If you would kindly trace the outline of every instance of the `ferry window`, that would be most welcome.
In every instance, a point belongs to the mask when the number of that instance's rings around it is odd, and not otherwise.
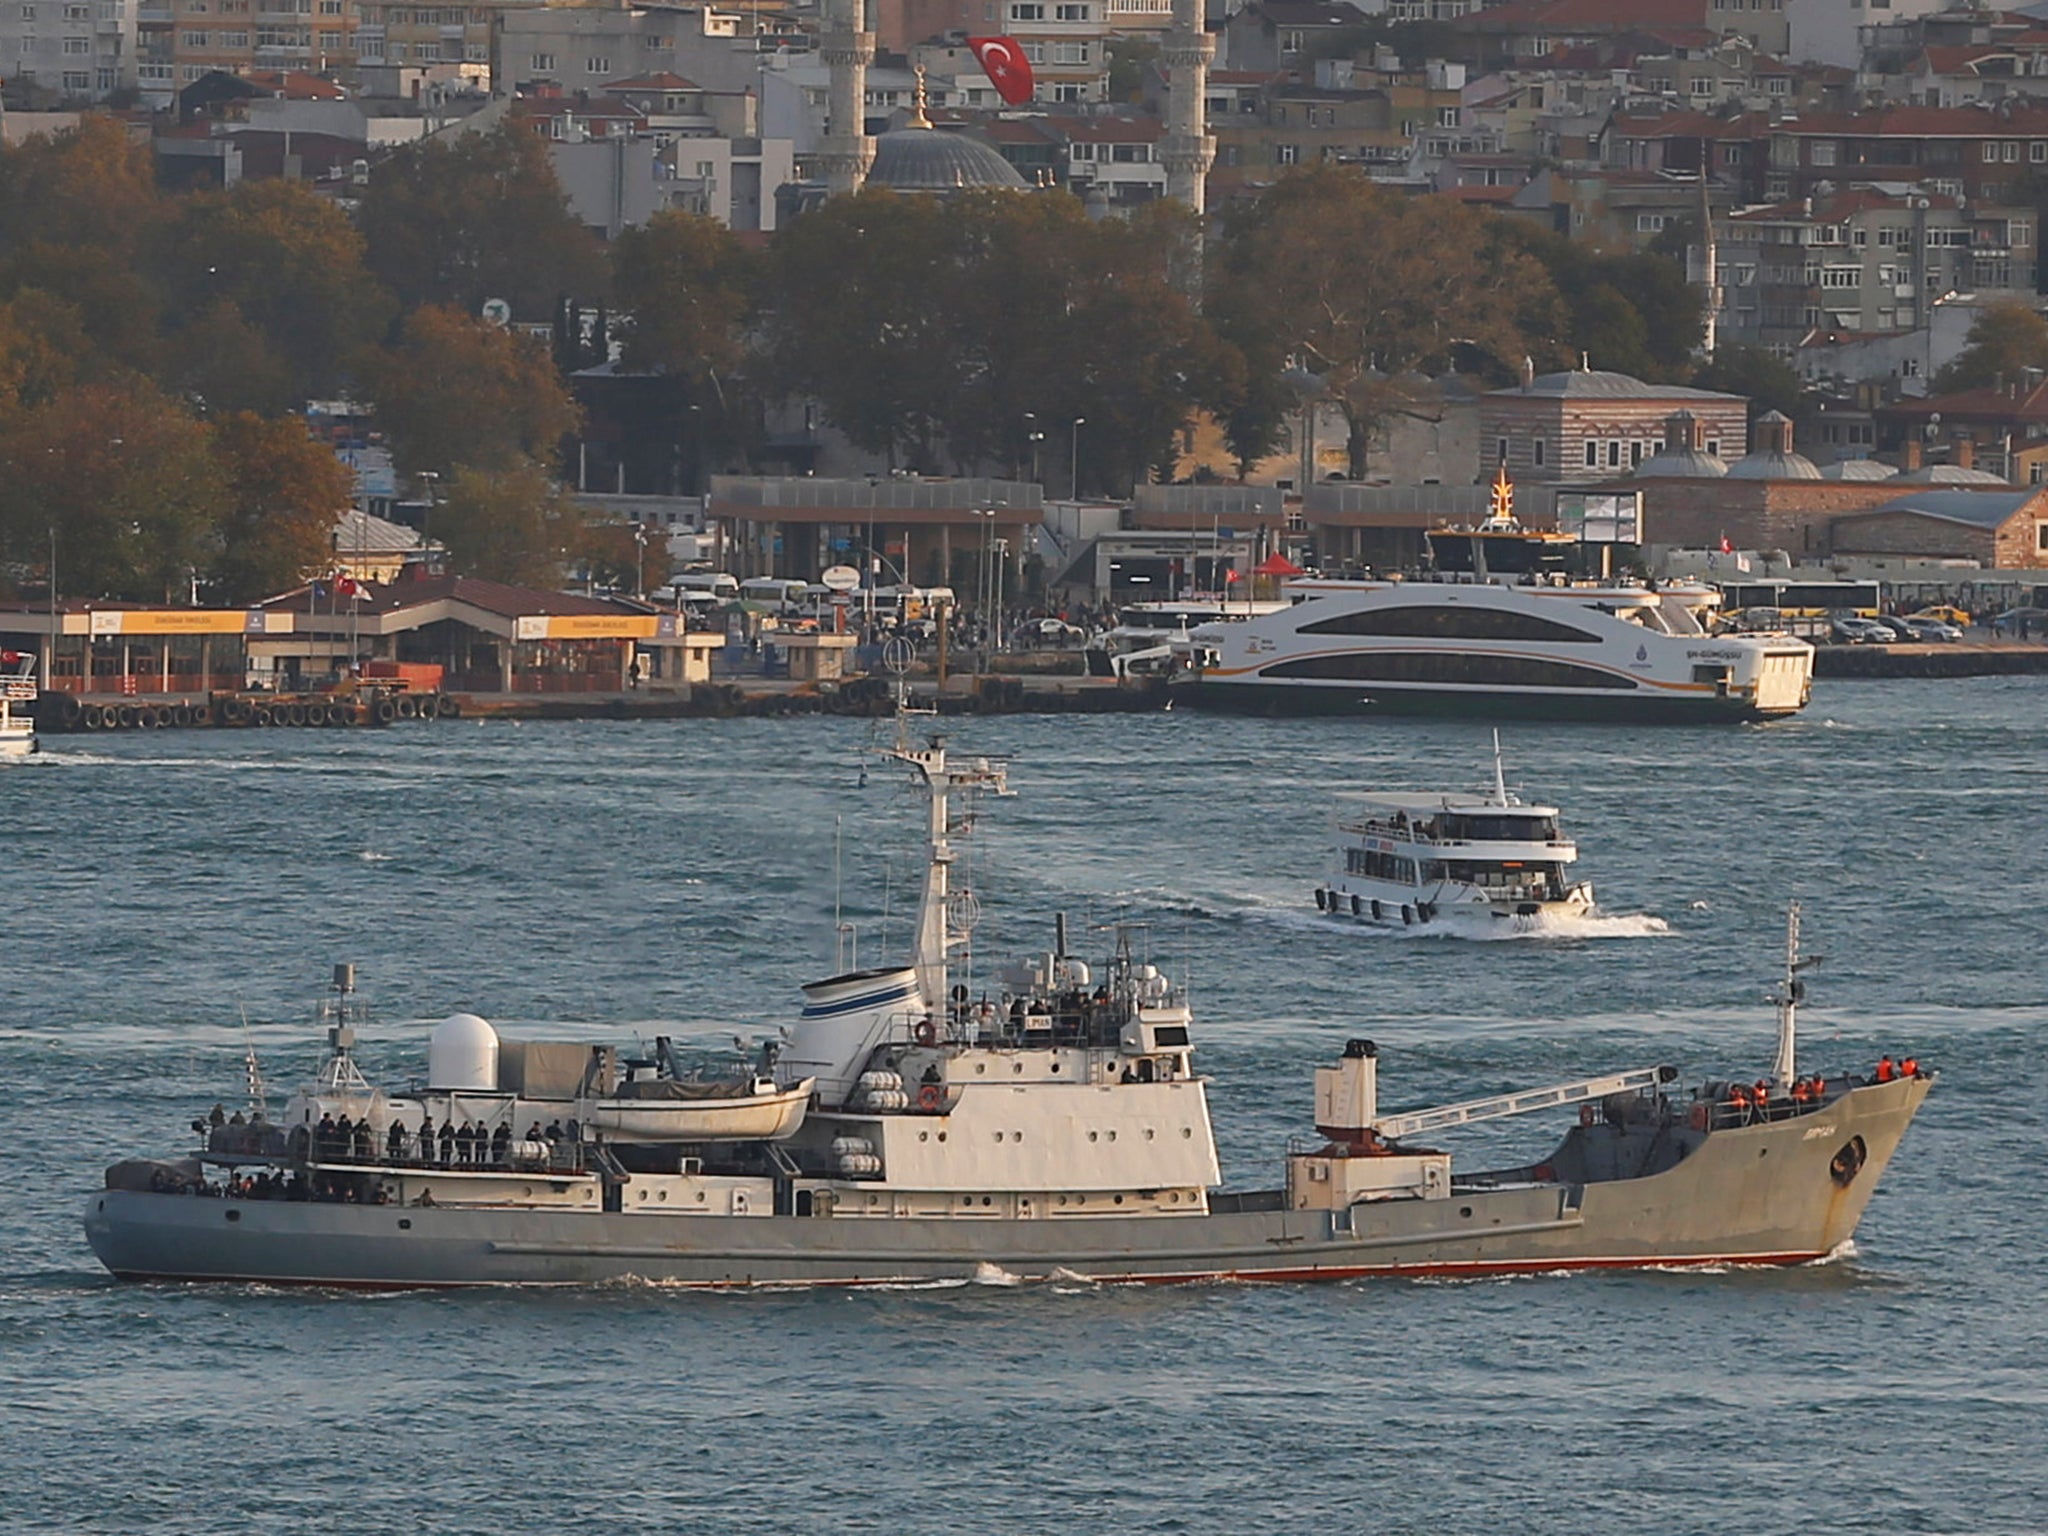
[[[1458,608],[1433,606],[1388,608],[1348,613],[1303,623],[1298,632],[1304,635],[1341,634],[1466,639],[1540,641],[1559,643],[1598,643],[1598,636],[1541,616],[1492,608]]]
[[[1313,656],[1279,662],[1261,669],[1261,677],[1486,686],[1531,687],[1629,691],[1638,686],[1630,677],[1572,663],[1531,658],[1466,653],[1381,652]]]

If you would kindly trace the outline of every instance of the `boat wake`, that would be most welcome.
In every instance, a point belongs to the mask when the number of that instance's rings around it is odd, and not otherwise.
[[[1482,942],[1534,941],[1555,943],[1669,937],[1676,932],[1666,919],[1647,913],[1611,913],[1599,910],[1575,916],[1549,915],[1503,919],[1442,916],[1427,924],[1392,926],[1330,916],[1311,910],[1272,908],[1253,913],[1260,920],[1277,922],[1289,927],[1318,931],[1342,930],[1363,940],[1416,940]]]

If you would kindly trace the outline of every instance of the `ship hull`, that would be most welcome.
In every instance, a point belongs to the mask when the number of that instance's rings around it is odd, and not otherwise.
[[[1686,725],[1753,722],[1781,718],[1796,712],[1795,708],[1763,709],[1744,699],[1718,695],[1710,691],[1672,695],[1642,691],[1623,694],[1564,693],[1466,688],[1431,688],[1223,681],[1202,677],[1180,686],[1174,695],[1204,709],[1265,717],[1363,715]]]
[[[1076,1277],[1112,1282],[1315,1281],[1378,1275],[1475,1275],[1598,1268],[1800,1263],[1823,1257],[1849,1237],[1927,1089],[1924,1079],[1854,1089],[1819,1111],[1769,1124],[1707,1133],[1677,1165],[1647,1177],[1516,1183],[1495,1189],[1455,1185],[1449,1198],[1375,1201],[1340,1210],[1286,1209],[1280,1195],[1221,1197],[1208,1215],[1013,1219],[652,1215],[501,1208],[409,1207],[229,1200],[113,1189],[92,1197],[84,1232],[102,1263],[120,1279],[236,1282],[387,1289],[489,1285],[572,1286],[637,1281],[706,1288],[903,1285],[1002,1275],[1025,1280]],[[1830,1161],[1859,1138],[1863,1154],[1853,1178],[1840,1182]]]

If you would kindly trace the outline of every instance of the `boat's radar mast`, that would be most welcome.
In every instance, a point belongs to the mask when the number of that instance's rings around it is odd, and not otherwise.
[[[369,1091],[369,1086],[350,1054],[357,1039],[356,1025],[365,1018],[365,1010],[356,993],[354,967],[351,962],[334,965],[329,997],[320,1005],[320,1018],[326,1029],[331,1054],[319,1072],[317,1081],[324,1091]]]
[[[1800,973],[1818,966],[1823,956],[1800,956],[1801,905],[1795,900],[1788,909],[1784,975],[1778,989],[1769,996],[1778,1012],[1778,1044],[1772,1075],[1774,1083],[1780,1090],[1788,1090],[1796,1078],[1796,1008],[1805,999],[1806,987]]]

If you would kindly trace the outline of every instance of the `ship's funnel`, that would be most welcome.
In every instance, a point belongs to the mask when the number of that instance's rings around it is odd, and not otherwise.
[[[1318,1133],[1335,1141],[1358,1142],[1377,1119],[1376,1090],[1376,1047],[1371,1040],[1353,1040],[1347,1043],[1343,1058],[1337,1065],[1315,1068],[1315,1122]]]
[[[786,1084],[814,1076],[820,1103],[829,1108],[844,1105],[875,1047],[892,1038],[911,1044],[917,1025],[930,1019],[931,1010],[920,993],[916,966],[852,972],[804,986],[804,1010],[777,1062],[778,1079]]]

